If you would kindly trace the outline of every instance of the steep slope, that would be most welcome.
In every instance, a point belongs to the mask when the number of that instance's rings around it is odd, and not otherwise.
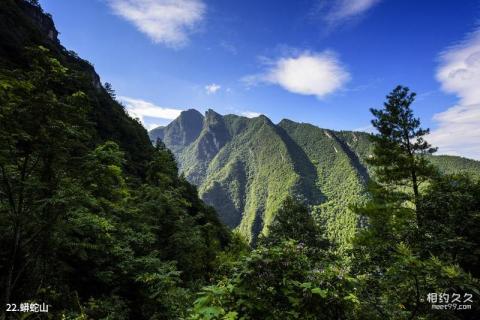
[[[208,203],[216,208],[222,220],[232,228],[237,228],[252,241],[260,232],[268,232],[268,227],[281,202],[287,195],[292,194],[308,203],[312,208],[317,221],[325,225],[329,237],[343,247],[354,233],[356,227],[359,223],[356,216],[349,208],[352,204],[361,202],[364,198],[365,188],[370,176],[365,160],[370,154],[371,145],[367,133],[347,131],[335,131],[316,127],[312,125],[285,120],[276,125],[264,116],[251,119],[234,115],[221,116],[209,109],[203,120],[203,127],[197,138],[189,143],[182,139],[184,132],[170,129],[179,127],[177,122],[182,121],[182,127],[190,128],[199,124],[194,123],[190,126],[180,117],[172,122],[169,126],[150,132],[151,139],[162,137],[167,131],[170,135],[164,139],[165,143],[174,153],[181,168],[187,179],[198,186],[200,196]],[[457,172],[466,171],[475,174],[480,172],[480,162],[456,157],[439,156],[431,159],[443,172]],[[198,115],[195,121],[200,121]]]
[[[192,109],[181,112],[178,118],[165,127],[158,127],[149,132],[150,139],[154,142],[158,139],[160,139],[167,145],[171,146],[171,150],[174,152],[181,150],[193,142],[199,135],[203,126],[203,116],[199,111]]]
[[[208,110],[205,115],[202,129],[196,140],[182,151],[179,162],[183,172],[188,180],[197,185],[201,185],[204,181],[207,169],[210,162],[224,145],[231,139],[230,135],[222,116],[212,110]]]
[[[110,90],[104,89],[92,65],[61,46],[51,17],[44,13],[36,1],[2,0],[0,4],[0,286],[0,302],[4,305],[13,301],[40,301],[51,306],[49,316],[53,319],[69,318],[84,319],[183,319],[194,298],[193,291],[206,284],[213,272],[216,258],[229,241],[230,233],[212,208],[199,199],[197,189],[178,174],[177,165],[170,151],[161,145],[153,147],[146,131],[139,122],[129,117]],[[189,144],[198,134],[189,123],[199,118],[198,133],[203,126],[203,117],[196,112],[187,113],[185,123],[189,125],[177,129],[182,138],[168,142]],[[14,317],[1,309],[0,320]],[[155,289],[159,283],[168,284],[161,293]]]
[[[232,227],[239,227],[242,233],[250,237],[264,231],[271,221],[276,210],[287,195],[291,193],[301,195],[314,192],[315,171],[301,151],[286,135],[267,118],[263,116],[253,119],[230,116],[226,122],[235,134],[232,138],[218,153],[208,165],[206,178],[199,188],[200,195],[209,203],[219,208],[219,213],[222,219]],[[233,128],[232,124],[243,122],[239,128]]]
[[[317,186],[322,190],[326,197],[322,204],[314,207],[313,211],[319,221],[324,223],[329,237],[336,240],[340,246],[344,245],[353,234],[357,223],[357,216],[348,208],[353,204],[361,201],[368,178],[367,171],[359,159],[357,154],[353,151],[337,132],[319,128],[309,124],[300,124],[287,120],[278,123],[306,153],[311,163],[315,165],[317,172]]]
[[[0,2],[0,69],[9,70],[27,68],[31,59],[28,48],[32,48],[40,46],[47,48],[52,56],[72,72],[76,73],[77,78],[71,89],[84,92],[88,96],[89,102],[92,106],[91,111],[88,116],[94,127],[94,136],[90,143],[94,145],[106,140],[112,140],[118,143],[126,153],[127,165],[129,172],[140,173],[144,169],[147,159],[151,154],[152,147],[145,129],[135,120],[129,117],[123,107],[116,101],[112,99],[101,83],[100,78],[90,63],[78,57],[76,53],[68,50],[62,46],[57,38],[58,34],[51,16],[43,12],[40,7],[23,0],[5,0]]]

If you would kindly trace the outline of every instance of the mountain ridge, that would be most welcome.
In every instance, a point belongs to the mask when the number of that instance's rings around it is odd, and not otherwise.
[[[284,118],[276,125],[267,117],[263,115],[253,118],[249,118],[231,114],[222,116],[210,109],[204,115],[190,109],[187,113],[200,114],[203,121],[203,128],[188,145],[171,143],[179,138],[164,139],[166,146],[172,150],[179,164],[180,169],[187,179],[197,186],[201,197],[216,208],[222,220],[231,227],[239,229],[251,242],[261,233],[268,233],[268,227],[284,198],[291,194],[310,205],[317,221],[325,224],[328,235],[341,246],[351,237],[358,223],[356,216],[349,210],[349,206],[365,199],[365,190],[371,174],[365,160],[370,154],[369,133],[353,131],[339,131],[321,128],[308,123],[300,123]],[[452,156],[435,156],[433,162],[440,166],[441,170],[451,173],[457,171],[480,172],[480,162]],[[150,131],[150,137],[152,141],[158,138],[183,136],[175,130],[179,127],[178,122],[182,122],[185,128],[185,115],[181,115],[167,126]]]

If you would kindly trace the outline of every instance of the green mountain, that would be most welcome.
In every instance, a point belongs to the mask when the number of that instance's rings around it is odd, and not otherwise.
[[[350,211],[349,206],[363,202],[366,184],[370,178],[370,172],[364,161],[369,155],[371,145],[367,133],[324,129],[309,124],[283,120],[276,125],[263,115],[255,118],[247,118],[235,115],[221,115],[210,109],[204,115],[192,109],[184,112],[167,126],[154,129],[149,133],[152,140],[159,138],[173,151],[182,172],[189,181],[198,186],[200,196],[217,209],[222,220],[232,228],[237,228],[252,241],[260,232],[268,232],[268,227],[281,203],[291,193],[311,206],[316,218],[325,225],[329,237],[341,245],[348,241],[359,222],[354,214]],[[442,171],[451,173],[465,171],[478,175],[480,171],[480,162],[453,156],[436,156],[431,159]]]

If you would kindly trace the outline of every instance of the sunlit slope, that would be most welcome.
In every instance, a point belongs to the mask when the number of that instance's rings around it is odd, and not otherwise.
[[[231,131],[231,138],[212,160],[208,167],[206,177],[199,188],[200,194],[206,201],[219,209],[222,219],[232,227],[238,227],[242,233],[250,238],[262,231],[266,232],[275,212],[287,195],[292,194],[305,198],[309,201],[320,202],[321,196],[315,185],[315,169],[306,156],[282,129],[276,126],[267,118],[262,116],[254,119],[250,119],[233,116],[228,116],[225,122]]]

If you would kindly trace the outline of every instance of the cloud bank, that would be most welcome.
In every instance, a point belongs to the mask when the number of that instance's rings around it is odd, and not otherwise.
[[[189,36],[194,29],[204,18],[206,10],[206,6],[202,0],[107,0],[107,1],[114,13],[135,25],[137,29],[145,34],[152,39],[155,43],[159,43],[176,48],[184,46],[188,43]]]
[[[260,74],[248,76],[242,80],[249,85],[254,85],[258,83],[265,83],[277,85],[290,92],[303,95],[312,95],[321,98],[338,90],[351,78],[349,74],[333,52],[329,51],[318,53],[304,52],[295,56],[278,58],[280,59],[269,63],[269,68],[264,72]]]
[[[438,128],[434,129],[429,138],[430,142],[439,147],[440,153],[466,156],[471,158],[480,159],[480,28],[467,37],[463,42],[444,51],[440,56],[440,64],[437,70],[436,77],[444,91],[450,93],[457,95],[459,99],[458,103],[445,111],[434,115],[433,119],[438,123]]]
[[[127,111],[130,116],[134,118],[138,118],[141,122],[144,127],[150,130],[152,127],[156,127],[159,125],[150,123],[151,124],[146,123],[146,117],[165,119],[172,120],[178,117],[182,111],[181,109],[166,108],[160,107],[152,103],[139,99],[129,97],[121,96],[117,98],[124,104]]]

